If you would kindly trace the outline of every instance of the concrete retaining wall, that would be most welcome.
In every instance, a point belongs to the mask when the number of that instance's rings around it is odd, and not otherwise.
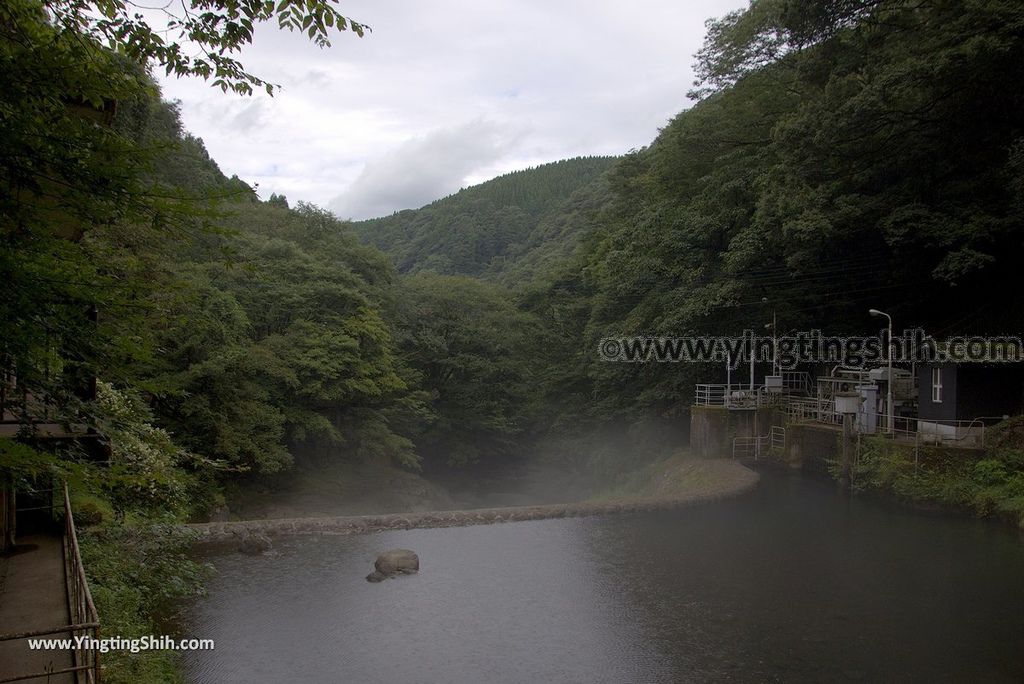
[[[838,427],[819,424],[793,424],[786,427],[786,434],[783,460],[792,467],[822,474],[828,474],[828,461],[840,459],[842,432]]]
[[[724,407],[714,406],[692,406],[691,411],[690,442],[690,454],[702,458],[732,458],[733,439],[738,437],[745,438],[768,435],[772,425],[777,422],[775,409],[765,407],[754,410],[730,410]]]

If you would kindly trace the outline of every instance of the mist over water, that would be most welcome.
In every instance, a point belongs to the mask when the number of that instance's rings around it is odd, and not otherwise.
[[[194,682],[528,682],[833,681],[1019,681],[1023,679],[1024,601],[1018,582],[1024,571],[1024,548],[1015,531],[978,521],[924,515],[877,501],[839,497],[831,485],[767,472],[757,491],[745,497],[696,508],[635,515],[536,521],[476,527],[402,531],[352,537],[290,538],[266,557],[218,556],[209,597],[192,609],[186,628],[191,635],[216,639],[216,651],[187,654],[187,672]],[[377,552],[392,547],[409,547],[420,555],[421,573],[372,585],[364,580]]]

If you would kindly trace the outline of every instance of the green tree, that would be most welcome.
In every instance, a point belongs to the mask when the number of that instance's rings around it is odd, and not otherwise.
[[[536,318],[517,309],[504,290],[469,278],[422,273],[402,279],[398,293],[395,320],[397,342],[404,362],[415,372],[417,383],[427,393],[434,420],[415,435],[414,442],[423,457],[435,463],[458,465],[514,457],[518,439],[529,433],[536,411],[531,398],[536,377],[543,364],[544,341]]]
[[[159,10],[167,18],[164,27],[153,26],[136,4],[126,0],[44,0],[43,4],[55,24],[62,29],[92,39],[140,64],[154,62],[169,75],[195,76],[212,81],[212,85],[241,94],[252,94],[254,86],[272,94],[276,86],[249,72],[233,54],[252,42],[255,26],[275,20],[279,28],[302,32],[319,47],[330,47],[330,32],[350,30],[361,37],[369,28],[340,14],[335,8],[337,0],[191,0],[181,4],[181,11],[169,3]],[[191,56],[187,50],[191,44],[200,54]]]

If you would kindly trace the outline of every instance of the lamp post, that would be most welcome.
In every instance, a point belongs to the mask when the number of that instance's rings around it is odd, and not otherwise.
[[[755,352],[754,345],[755,341],[752,335],[750,354],[750,389],[753,390],[755,382],[755,360],[754,362]],[[761,302],[765,303],[769,302],[767,297],[762,297]]]
[[[778,342],[776,309],[773,306],[772,313],[772,322],[764,325],[765,329],[770,329],[772,332],[772,339],[773,345],[772,349],[773,353],[772,364],[772,375],[779,375],[781,371],[778,366]],[[766,302],[766,297],[761,301]]]
[[[873,308],[869,310],[869,314],[873,316],[885,316],[888,320],[887,357],[888,374],[887,381],[887,431],[891,436],[893,433],[893,388],[892,365],[892,320],[891,315]]]

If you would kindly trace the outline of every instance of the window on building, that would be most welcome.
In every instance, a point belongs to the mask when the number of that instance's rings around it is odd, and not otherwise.
[[[932,371],[932,382],[931,380],[932,395],[931,399],[933,403],[942,403],[942,377],[941,368],[933,368]]]

